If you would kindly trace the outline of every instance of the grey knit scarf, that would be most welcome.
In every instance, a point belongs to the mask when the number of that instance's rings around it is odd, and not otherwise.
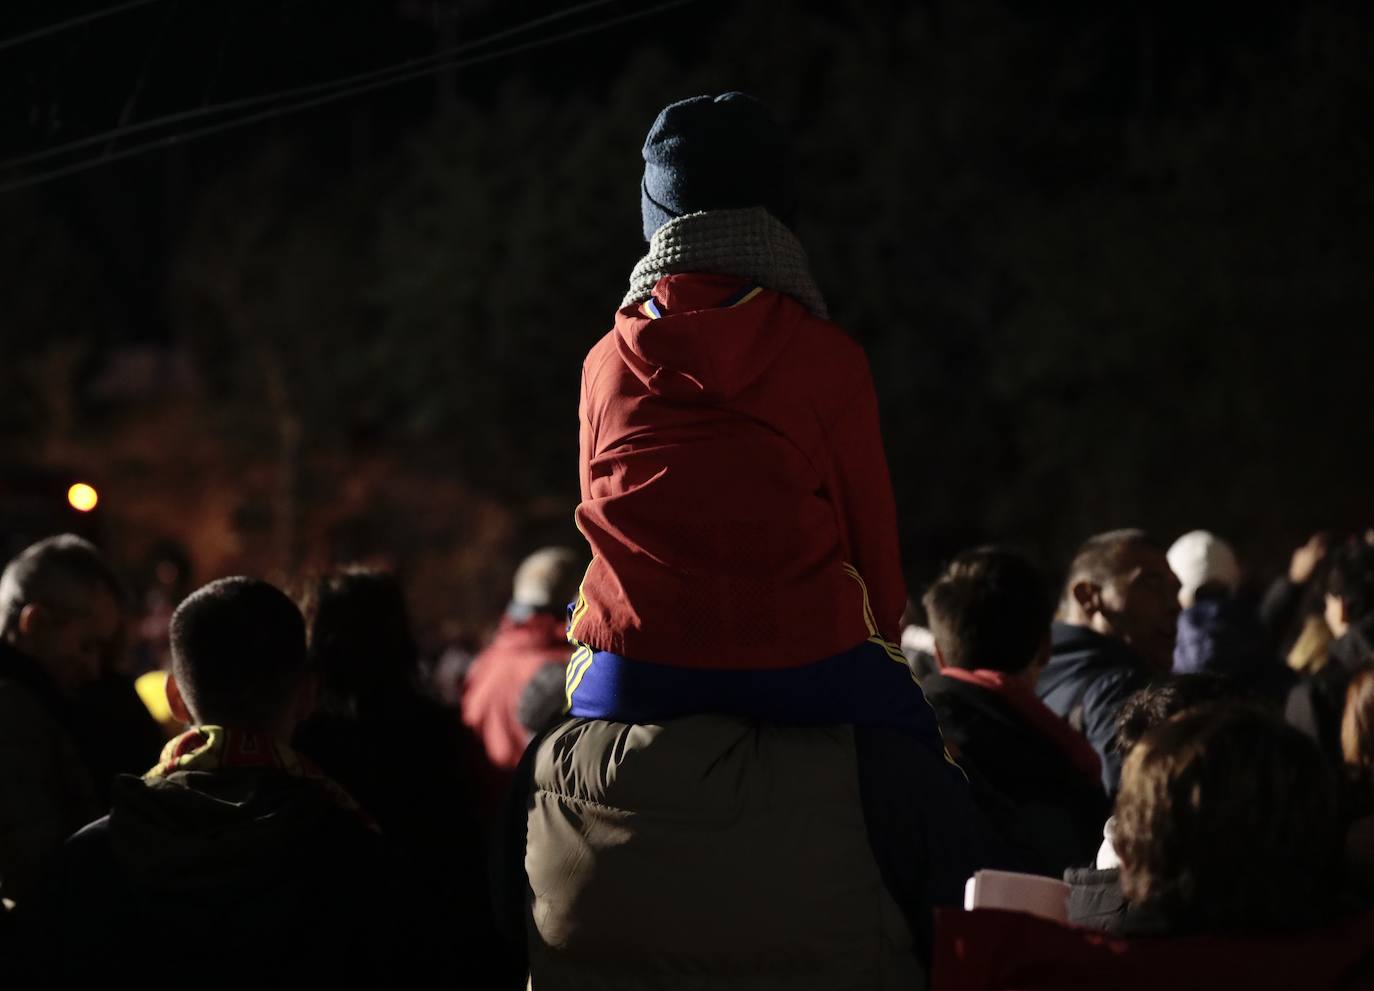
[[[668,275],[687,272],[702,272],[737,276],[796,299],[817,317],[829,318],[825,302],[811,276],[806,253],[794,233],[762,207],[742,209],[714,210],[686,215],[667,222],[654,233],[647,253],[635,266],[631,274],[629,290],[620,306],[634,305],[649,299],[658,280]]]

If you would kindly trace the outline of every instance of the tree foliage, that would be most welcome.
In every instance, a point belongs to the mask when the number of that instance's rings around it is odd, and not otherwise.
[[[912,578],[972,540],[1019,538],[1053,560],[1091,531],[1138,523],[1167,534],[1205,524],[1265,551],[1315,525],[1363,523],[1371,474],[1357,447],[1372,425],[1364,381],[1370,366],[1371,136],[1362,123],[1371,95],[1370,16],[1348,5],[1320,4],[1252,17],[1233,4],[1220,14],[1172,4],[1121,9],[1079,3],[1053,14],[992,0],[919,4],[746,4],[678,36],[647,34],[582,86],[512,70],[490,91],[465,94],[387,154],[325,164],[309,138],[284,132],[197,194],[170,289],[176,332],[199,353],[219,409],[218,428],[250,445],[347,452],[360,444],[400,448],[537,520],[575,503],[577,385],[582,355],[607,328],[641,244],[637,212],[640,142],[655,112],[670,99],[743,88],[770,102],[794,132],[802,169],[802,234],[835,317],[867,346],[876,375]],[[84,268],[70,297],[37,302],[21,293],[17,310],[31,326],[64,327],[100,303],[100,283]],[[306,502],[328,486],[304,472],[297,497]]]

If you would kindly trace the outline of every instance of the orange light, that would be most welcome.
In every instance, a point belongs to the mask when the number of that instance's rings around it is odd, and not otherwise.
[[[85,483],[76,483],[69,488],[67,495],[69,503],[73,508],[81,512],[89,512],[95,508],[99,500],[98,494],[94,487]]]

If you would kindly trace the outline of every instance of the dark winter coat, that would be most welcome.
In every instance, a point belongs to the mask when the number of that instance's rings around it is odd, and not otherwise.
[[[1327,664],[1320,670],[1297,684],[1288,694],[1285,715],[1288,722],[1317,741],[1331,762],[1338,766],[1342,763],[1340,732],[1347,690],[1355,675],[1374,664],[1374,653],[1369,646],[1374,643],[1374,617],[1357,627],[1353,627],[1329,645]]]
[[[958,770],[900,731],[846,726],[784,726],[718,716],[694,716],[650,726],[571,718],[538,740],[527,754],[533,780],[518,848],[528,876],[527,928],[534,988],[676,988],[755,989],[910,988],[922,986],[933,903],[954,904],[976,860],[970,846],[974,830],[967,785]]]
[[[380,837],[352,812],[338,806],[313,783],[272,770],[238,769],[216,773],[181,771],[154,783],[131,777],[117,779],[111,813],[70,837],[41,895],[21,918],[35,970],[55,986],[145,983],[154,961],[159,972],[194,982],[210,978],[216,986],[379,986],[394,979],[409,906],[387,866]]]
[[[92,774],[81,756],[74,738],[77,723],[74,711],[36,662],[8,644],[0,643],[0,895],[19,903],[34,891],[45,859],[58,851],[68,836],[104,812]]]
[[[1150,684],[1153,678],[1144,660],[1119,640],[1105,636],[1085,627],[1056,622],[1052,625],[1052,652],[1050,661],[1039,678],[1035,691],[1048,707],[1082,732],[1102,760],[1104,787],[1113,796],[1118,789],[1122,758],[1113,748],[1118,715],[1126,700],[1136,691]]]
[[[1070,869],[1064,872],[1063,880],[1071,886],[1067,904],[1068,922],[1076,926],[1109,932],[1120,932],[1128,906],[1121,888],[1120,868],[1101,869],[1091,868]]]
[[[475,985],[493,989],[506,986],[511,964],[495,935],[487,889],[487,832],[484,820],[499,787],[480,742],[449,709],[414,692],[370,699],[364,711],[351,715],[321,709],[298,728],[294,741],[297,750],[313,759],[375,818],[402,874],[423,876],[425,882],[410,896],[420,917],[414,939],[425,944],[461,948],[464,972]]]
[[[1173,666],[1174,674],[1206,673],[1224,676],[1234,684],[1238,692],[1279,704],[1293,685],[1295,676],[1279,659],[1264,628],[1252,607],[1246,602],[1229,597],[1200,599],[1179,615]]]
[[[1069,866],[1090,862],[1101,839],[1102,825],[1110,810],[1100,783],[1088,779],[1063,753],[992,692],[983,687],[937,673],[924,678],[922,687],[939,720],[944,737],[967,770],[976,771],[988,785],[1013,805],[1013,820],[1000,823],[1007,839],[1035,855],[1037,863],[1026,865],[1035,871],[1058,877]],[[995,821],[998,817],[993,810],[984,809]]]
[[[1291,631],[1296,626],[1308,585],[1291,582],[1285,574],[1274,579],[1265,591],[1258,604],[1257,615],[1260,623],[1282,653],[1286,654],[1292,640]]]

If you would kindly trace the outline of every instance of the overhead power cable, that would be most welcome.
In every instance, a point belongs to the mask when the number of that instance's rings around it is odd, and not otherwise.
[[[121,126],[0,163],[0,172],[31,166],[91,147],[116,142],[122,138],[233,111],[247,110],[387,78],[394,74],[423,68],[444,69],[453,67],[446,60],[454,57],[618,1],[614,0],[590,0],[430,55],[413,58],[384,67],[330,80],[298,86],[265,94],[228,100]],[[156,0],[138,0],[144,3]]]
[[[542,48],[591,34],[691,3],[696,0],[669,0],[661,3],[590,25],[492,52],[464,58],[446,58],[438,63],[306,99],[161,138],[29,176],[0,185],[0,195],[137,156],[150,150],[166,148],[239,127],[288,115],[364,93],[375,91],[425,76],[442,69],[467,67]]]
[[[130,0],[128,2],[80,15],[7,39],[0,41],[0,51],[4,51],[27,43],[135,9],[164,1],[165,0]]]

